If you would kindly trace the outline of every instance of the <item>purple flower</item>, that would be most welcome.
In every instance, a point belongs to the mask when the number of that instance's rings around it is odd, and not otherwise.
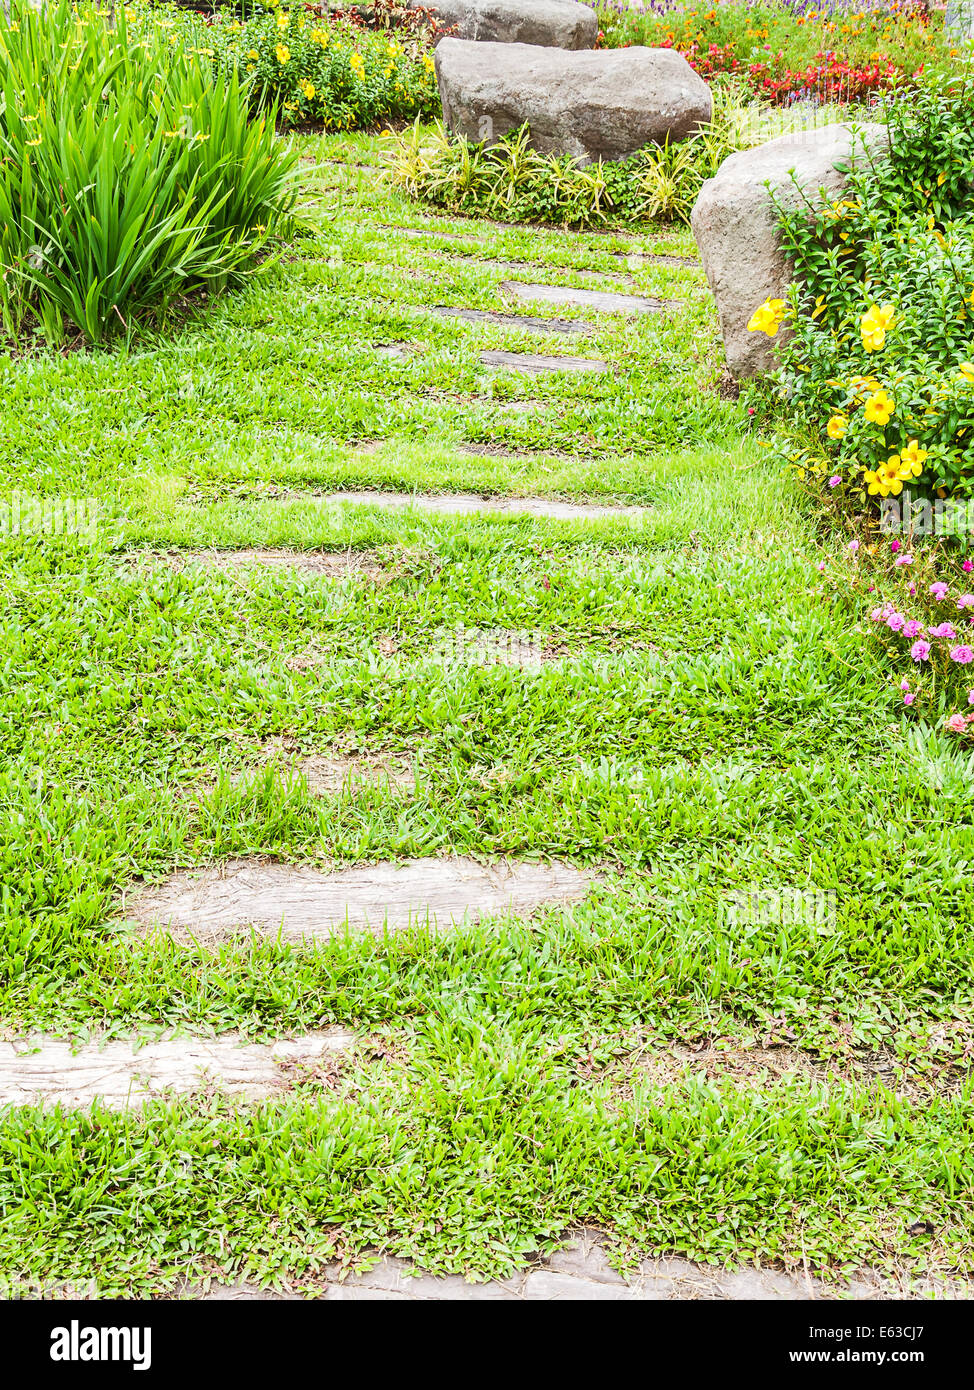
[[[974,607],[974,594],[962,594],[957,600],[957,608],[960,610]]]
[[[829,487],[834,488],[841,483],[841,479],[840,475],[834,475],[828,479],[828,483]]]
[[[900,689],[905,692],[910,690],[909,681],[905,678],[903,678],[900,683]]]
[[[929,593],[938,601],[942,601],[948,592],[948,585],[941,581],[937,581],[930,586]]]
[[[922,625],[917,619],[910,619],[904,625],[902,632],[903,637],[909,641],[920,635],[923,630]]]
[[[974,689],[970,689],[968,693],[968,704],[974,704]]]
[[[974,659],[974,649],[966,645],[959,645],[951,649],[950,654],[950,659],[959,664],[970,664]]]
[[[950,640],[954,639],[957,635],[955,630],[951,624],[946,622],[930,629],[929,635],[934,638],[944,638]]]
[[[910,553],[897,557],[894,563],[896,567],[908,566],[913,563],[913,557]]]
[[[902,548],[902,544],[899,539],[894,539],[891,543],[891,551],[894,555]]]
[[[974,568],[974,563],[969,559],[964,559],[962,566],[963,572],[970,573]]]
[[[931,649],[931,645],[928,641],[918,640],[911,647],[910,654],[913,660],[918,663],[927,660]]]
[[[893,631],[898,632],[904,628],[906,621],[905,616],[895,611],[889,614],[886,619],[887,626]]]
[[[848,550],[854,554],[860,547],[860,541],[857,539],[853,539],[848,544]]]
[[[914,703],[915,695],[908,692],[904,694],[903,702],[904,706],[910,706]]]

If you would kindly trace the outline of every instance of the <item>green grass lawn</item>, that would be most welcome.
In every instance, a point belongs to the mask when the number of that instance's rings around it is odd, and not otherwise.
[[[390,193],[370,167],[382,142],[363,136],[305,138],[308,227],[246,291],[211,304],[171,334],[129,350],[3,359],[0,454],[6,493],[98,499],[96,539],[2,538],[2,1018],[7,1037],[35,1028],[78,1037],[238,1031],[263,1039],[341,1023],[364,1038],[328,1084],[302,1078],[271,1100],[237,1105],[216,1094],[150,1104],[141,1114],[8,1111],[0,1128],[0,1267],[54,1280],[95,1276],[103,1292],[166,1292],[188,1277],[312,1278],[324,1260],[382,1248],[434,1270],[502,1274],[580,1221],[605,1227],[627,1248],[673,1250],[697,1259],[971,1271],[972,807],[971,773],[936,734],[900,721],[900,697],[848,614],[820,589],[815,563],[831,537],[757,445],[745,408],[723,393],[715,316],[700,268],[626,264],[631,252],[694,255],[685,233],[580,234],[437,219]],[[603,881],[580,906],[431,933],[336,938],[318,946],[180,947],[126,928],[122,895],[175,869],[251,855],[326,866],[441,854],[562,860],[602,870]],[[516,278],[678,299],[680,309],[631,319],[552,307],[593,326],[587,337],[460,322],[428,312],[436,304],[517,313],[498,285]],[[396,511],[324,500],[335,492],[378,488],[642,503],[644,515],[586,522]],[[391,752],[416,761],[416,792],[363,784],[324,799],[265,763],[267,741],[286,737],[307,751]],[[166,550],[237,545],[367,551],[381,578],[171,566]],[[539,633],[563,658],[535,672],[432,660],[431,649],[457,627]],[[755,888],[835,891],[837,914],[828,922],[733,923],[728,895]],[[614,367],[602,376],[491,374],[477,356],[491,348],[602,357]],[[783,1047],[792,1061],[781,1076],[765,1060]],[[401,361],[375,350],[406,343]]]

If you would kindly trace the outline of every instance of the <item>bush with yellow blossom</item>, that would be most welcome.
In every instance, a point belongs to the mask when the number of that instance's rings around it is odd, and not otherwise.
[[[248,83],[254,108],[274,106],[280,125],[319,123],[328,131],[364,128],[383,120],[408,120],[433,114],[440,109],[432,55],[433,32],[425,22],[394,30],[370,30],[354,17],[330,18],[274,0],[242,21],[226,11],[204,16],[172,6],[137,7],[141,25],[153,27],[163,18],[174,31],[190,36],[191,44],[216,75],[235,72]]]
[[[974,243],[968,193],[974,174],[974,92],[961,84],[943,83],[887,108],[891,151],[850,173],[845,197],[835,201],[822,200],[780,213],[784,245],[797,274],[787,300],[756,306],[751,329],[775,335],[786,316],[793,331],[780,340],[778,379],[785,407],[779,442],[801,477],[818,480],[831,496],[857,507],[904,493],[927,498],[974,495]]]

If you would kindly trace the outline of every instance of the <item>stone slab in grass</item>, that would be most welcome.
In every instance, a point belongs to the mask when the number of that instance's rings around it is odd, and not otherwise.
[[[414,508],[444,514],[526,515],[543,519],[568,520],[587,520],[609,518],[644,517],[647,510],[644,506],[575,503],[556,499],[532,497],[487,497],[465,493],[418,494],[378,491],[333,493],[319,499],[329,504],[352,503],[358,505],[371,505],[391,509]]]
[[[516,862],[482,865],[469,858],[451,857],[388,862],[327,872],[305,866],[240,860],[201,870],[177,872],[160,885],[146,888],[125,903],[125,915],[146,930],[161,929],[183,942],[195,939],[205,943],[248,934],[252,930],[274,940],[280,933],[286,940],[326,939],[349,928],[377,932],[427,924],[438,929],[500,913],[526,914],[542,906],[578,902],[598,880],[598,875],[565,865]]]
[[[249,769],[252,773],[272,766],[285,781],[303,778],[312,795],[335,796],[343,791],[371,785],[385,786],[398,791],[415,791],[415,776],[411,759],[390,753],[374,752],[339,752],[334,750],[324,753],[303,751],[292,738],[275,737],[264,743],[260,751],[258,767]],[[239,772],[232,779],[236,784],[241,781]]]
[[[682,307],[682,301],[661,299],[645,296],[516,281],[505,281],[500,286],[501,290],[525,302],[539,302],[587,308],[600,312],[632,315],[650,312],[659,313],[671,308]]]
[[[37,1034],[16,1042],[0,1042],[0,1105],[60,1105],[82,1109],[97,1100],[113,1108],[136,1106],[155,1096],[195,1092],[210,1085],[239,1097],[254,1098],[280,1090],[299,1069],[319,1067],[354,1045],[355,1035],[341,1030],[332,1030],[271,1044],[242,1043],[236,1034],[212,1038],[184,1038],[150,1042],[136,1049],[129,1041],[89,1042],[73,1053],[71,1042]]]
[[[702,268],[699,259],[659,253],[625,252],[611,252],[612,257],[632,269],[655,266],[678,268]]]
[[[370,553],[352,551],[332,552],[266,548],[245,548],[238,550],[218,550],[214,549],[170,551],[152,557],[179,571],[196,564],[227,573],[254,569],[265,569],[278,572],[291,572],[327,578],[343,578],[349,576],[362,576],[375,580],[385,577],[386,571],[377,564]]]
[[[608,371],[608,365],[604,360],[569,356],[551,356],[536,354],[501,351],[485,351],[478,355],[482,365],[537,375],[558,372],[589,373],[602,373]]]
[[[592,326],[577,320],[539,318],[534,316],[502,313],[494,311],[474,310],[449,306],[431,306],[430,311],[442,317],[454,318],[473,323],[485,323],[514,328],[520,328],[535,332],[583,335],[593,332]]]

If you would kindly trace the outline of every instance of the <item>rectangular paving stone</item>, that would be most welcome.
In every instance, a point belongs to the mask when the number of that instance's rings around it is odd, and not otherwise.
[[[608,365],[604,360],[567,356],[552,356],[502,351],[484,351],[479,356],[480,362],[486,366],[494,366],[535,375],[554,372],[601,373],[608,371]]]
[[[255,931],[275,939],[279,931],[287,940],[325,939],[348,928],[379,932],[427,923],[438,928],[508,912],[524,915],[541,906],[578,902],[598,880],[598,876],[563,864],[539,864],[513,861],[484,865],[467,858],[447,857],[381,863],[326,872],[308,866],[241,860],[195,871],[179,871],[159,885],[147,887],[125,903],[126,916],[145,929],[162,928],[178,939],[218,940]]]
[[[225,1092],[250,1098],[271,1093],[286,1081],[286,1066],[312,1065],[354,1046],[355,1035],[338,1029],[268,1044],[243,1043],[237,1034],[204,1039],[191,1037],[149,1042],[138,1048],[128,1041],[89,1042],[75,1052],[68,1040],[33,1034],[21,1042],[0,1042],[0,1105],[62,1105],[69,1108],[84,1108],[96,1100],[114,1108],[136,1107],[148,1099],[168,1093],[191,1093],[213,1082]]]
[[[650,312],[658,313],[668,308],[680,307],[681,302],[676,300],[665,300],[644,296],[515,281],[504,281],[499,288],[526,302],[540,302],[587,308],[602,312],[632,315]]]
[[[561,319],[549,319],[526,315],[508,314],[493,311],[473,310],[448,306],[432,306],[431,312],[444,317],[455,318],[474,323],[491,323],[506,327],[521,328],[536,332],[541,332],[584,335],[593,332],[592,326],[581,321]]]
[[[579,520],[640,518],[646,516],[647,508],[628,505],[574,503],[557,499],[522,497],[485,497],[470,493],[409,494],[377,491],[351,491],[324,495],[319,500],[328,505],[342,504],[369,505],[390,509],[416,508],[434,513],[463,515],[476,514],[523,515],[552,520]]]

